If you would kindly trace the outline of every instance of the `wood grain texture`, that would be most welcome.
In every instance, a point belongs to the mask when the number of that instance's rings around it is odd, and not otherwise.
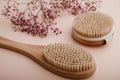
[[[33,45],[25,44],[21,43],[6,39],[7,38],[0,37],[0,46],[1,48],[5,48],[10,50],[15,51],[24,55],[30,58],[41,65],[42,66],[52,72],[58,75],[69,78],[78,78],[82,79],[80,78],[85,78],[89,77],[95,72],[96,68],[97,67],[94,67],[86,71],[78,72],[69,72],[59,69],[52,65],[48,63],[44,57],[44,55],[42,51],[42,49],[46,46]]]

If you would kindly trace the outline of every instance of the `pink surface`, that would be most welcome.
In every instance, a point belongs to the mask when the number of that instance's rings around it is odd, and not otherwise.
[[[53,34],[49,34],[49,36],[45,38],[33,37],[30,35],[25,34],[20,32],[15,32],[11,29],[11,25],[9,21],[4,18],[4,17],[0,15],[0,36],[2,36],[10,39],[16,41],[24,43],[34,44],[39,45],[46,45],[52,43],[70,43],[81,46],[81,47],[85,48],[91,52],[95,60],[97,65],[97,69],[95,73],[92,77],[85,79],[86,80],[120,80],[120,39],[120,31],[119,27],[120,15],[120,1],[118,0],[103,0],[103,5],[101,9],[98,10],[105,13],[106,13],[111,16],[112,16],[114,20],[115,34],[113,39],[111,43],[105,46],[96,47],[86,46],[78,43],[72,39],[71,34],[71,30],[73,22],[74,17],[73,16],[69,16],[65,14],[57,20],[58,24],[57,26],[63,31],[63,34],[61,35],[56,36]],[[54,74],[50,72],[44,68],[39,65],[35,62],[28,58],[22,55],[15,52],[10,51],[5,49],[0,48],[0,80],[71,80]],[[3,0],[0,0],[0,9],[2,6]],[[1,8],[0,10],[1,12]]]

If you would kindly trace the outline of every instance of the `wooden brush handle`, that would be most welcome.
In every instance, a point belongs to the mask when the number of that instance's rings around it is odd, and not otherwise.
[[[0,47],[8,49],[13,51],[20,52],[24,52],[22,51],[27,52],[30,50],[26,50],[28,46],[25,44],[19,43],[11,40],[5,39],[7,38],[0,37]]]
[[[38,61],[40,56],[42,55],[38,54],[38,51],[40,54],[40,52],[43,47],[44,46],[40,46],[25,44],[21,43],[10,40],[2,37],[0,37],[0,46],[1,48],[5,48],[11,50],[22,54],[34,60],[34,61]]]

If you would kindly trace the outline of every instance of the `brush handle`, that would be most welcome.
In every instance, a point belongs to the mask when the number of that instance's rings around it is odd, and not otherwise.
[[[13,41],[2,37],[0,37],[0,47],[3,48],[4,48],[17,52],[29,57],[30,58],[36,61],[38,61],[41,55],[37,53],[39,52],[40,53],[42,48],[44,48],[42,46],[38,46],[34,45],[25,44]]]
[[[8,49],[13,51],[20,52],[29,52],[29,50],[25,50],[29,47],[25,44],[24,44],[10,40],[2,37],[0,37],[0,47]]]

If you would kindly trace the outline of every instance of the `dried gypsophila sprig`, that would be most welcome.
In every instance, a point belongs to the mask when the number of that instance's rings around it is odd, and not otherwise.
[[[64,4],[63,2],[64,6],[64,8],[68,10],[67,11],[71,14],[76,15],[80,13],[84,13],[90,11],[97,11],[95,10],[101,6],[101,0],[64,0]]]
[[[76,15],[80,13],[84,13],[88,11],[95,11],[99,6],[101,2],[101,0],[32,0],[25,3],[21,2],[17,2],[16,0],[7,0],[3,10],[2,13],[3,15],[8,17],[12,23],[13,25],[14,30],[18,30],[23,32],[27,32],[29,35],[29,33],[33,35],[39,35],[41,37],[46,37],[50,29],[51,30],[57,35],[63,33],[57,28],[54,26],[56,25],[55,20],[60,15],[63,10],[67,10],[70,14],[75,15]],[[26,6],[25,9],[21,10],[22,9],[18,8],[24,6],[22,5]]]
[[[41,0],[32,0],[31,2],[25,3],[18,3],[14,0],[9,0],[7,3],[7,8],[5,5],[6,10],[3,11],[3,15],[7,16],[13,24],[14,29],[17,30],[24,32],[31,33],[33,35],[39,35],[41,37],[45,37],[48,33],[48,29],[51,29],[54,33],[58,34],[62,32],[60,31],[59,30],[58,28],[49,27],[51,26],[55,23],[53,22],[57,15],[54,16],[50,14],[51,13],[49,8],[48,10],[48,7],[44,7],[46,6],[46,2],[41,2]],[[26,5],[26,6],[25,10],[21,11],[20,10],[18,7],[20,5]],[[43,16],[43,20],[40,20],[40,18],[42,18]],[[33,12],[35,11],[36,13],[34,14]],[[39,18],[39,15],[42,15],[42,17],[40,16]],[[14,4],[9,4],[12,3]],[[53,11],[52,13],[54,13]]]

